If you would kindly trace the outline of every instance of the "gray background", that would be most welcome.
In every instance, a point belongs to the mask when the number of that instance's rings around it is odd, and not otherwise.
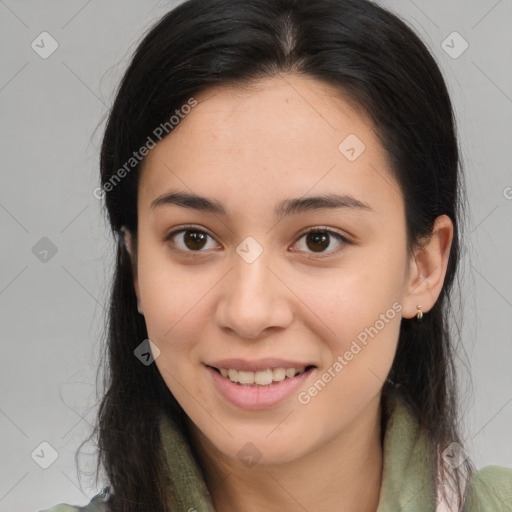
[[[99,185],[98,158],[104,115],[113,98],[113,90],[144,31],[172,6],[174,2],[74,0],[30,1],[0,0],[0,138],[1,142],[0,223],[1,229],[0,318],[2,349],[0,415],[0,511],[38,510],[60,502],[84,504],[98,491],[86,475],[78,482],[73,452],[87,435],[96,410],[96,373],[109,279],[113,266],[113,245],[93,189]],[[512,0],[401,0],[381,2],[411,23],[434,53],[447,80],[455,105],[465,164],[471,214],[468,220],[467,241],[471,248],[463,263],[463,293],[465,304],[462,334],[472,373],[474,392],[465,403],[467,446],[477,467],[489,464],[512,466],[510,428],[512,424],[512,313],[511,231],[512,201],[512,67]],[[60,46],[45,60],[30,45],[44,30],[50,33]],[[445,52],[441,43],[456,30],[470,45],[457,59]],[[45,470],[35,462],[44,440],[58,451],[58,458]],[[87,444],[80,460],[83,471],[95,469],[94,446]],[[45,256],[36,250],[46,236],[58,250]],[[448,39],[452,54],[461,50],[461,39]]]

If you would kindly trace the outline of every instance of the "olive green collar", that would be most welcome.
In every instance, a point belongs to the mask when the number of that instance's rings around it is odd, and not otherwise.
[[[411,512],[434,510],[435,497],[433,460],[430,454],[424,434],[420,436],[416,420],[396,391],[383,403],[388,419],[384,437],[383,466],[382,484],[377,512]],[[165,417],[161,423],[162,440],[172,480],[170,491],[173,507],[169,512],[183,511],[194,509],[198,512],[215,512],[215,510],[202,473],[183,434],[171,419]]]

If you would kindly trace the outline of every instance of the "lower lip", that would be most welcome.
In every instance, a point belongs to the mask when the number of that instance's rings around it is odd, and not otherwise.
[[[224,398],[237,407],[249,410],[260,410],[274,406],[283,401],[296,391],[314,372],[315,368],[312,368],[295,377],[290,378],[286,378],[282,381],[263,387],[252,387],[232,382],[229,378],[223,376],[211,367],[207,366],[207,369],[212,376],[217,389]]]

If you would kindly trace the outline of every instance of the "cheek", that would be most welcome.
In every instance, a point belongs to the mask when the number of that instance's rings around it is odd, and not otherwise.
[[[203,309],[209,289],[213,286],[212,275],[201,278],[196,267],[178,268],[156,251],[145,254],[141,250],[138,271],[139,291],[143,308],[145,321],[149,339],[159,348],[160,354],[155,360],[155,364],[172,394],[181,405],[186,404],[190,407],[190,392],[202,404],[204,386],[196,386],[195,374],[190,371],[190,364],[197,364],[200,346],[197,341],[201,339],[200,333],[205,321]]]
[[[390,317],[397,308],[393,309],[393,304],[400,302],[402,296],[403,286],[401,279],[403,275],[403,262],[391,257],[388,266],[381,259],[377,265],[375,261],[369,263],[363,259],[356,265],[329,273],[320,279],[317,277],[304,283],[303,296],[307,297],[306,302],[313,313],[323,320],[332,333],[341,339],[354,337],[361,330],[375,323],[381,315],[391,308]]]
[[[162,248],[140,245],[138,265],[138,280],[139,292],[149,337],[157,341],[174,339],[177,344],[175,348],[179,350],[179,345],[185,344],[188,337],[185,332],[190,326],[190,319],[195,318],[197,307],[208,288],[208,277],[205,281],[193,276],[193,271],[183,269],[171,264],[170,258],[166,257],[166,252]]]
[[[373,384],[382,385],[392,364],[399,335],[401,316],[402,281],[404,260],[400,256],[391,252],[387,254],[380,253],[378,263],[375,257],[370,258],[361,257],[357,265],[331,273],[320,281],[316,278],[308,286],[304,286],[303,292],[309,298],[305,301],[307,305],[302,314],[304,318],[309,318],[309,329],[320,334],[324,342],[324,353],[323,362],[327,369],[337,361],[339,363],[333,371],[338,375],[343,375],[332,388],[336,388],[343,394],[357,393],[357,389],[369,385],[373,390]]]

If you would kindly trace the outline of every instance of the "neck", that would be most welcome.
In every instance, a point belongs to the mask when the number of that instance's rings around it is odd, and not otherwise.
[[[224,457],[207,441],[199,430],[191,426],[191,434],[205,477],[216,512],[258,512],[262,510],[273,512],[288,510],[322,510],[326,512],[342,510],[348,512],[375,512],[378,507],[382,477],[383,458],[382,449],[381,407],[380,394],[372,400],[355,421],[335,437],[301,458],[285,464],[271,465],[257,464],[251,467],[246,467],[238,461]]]

